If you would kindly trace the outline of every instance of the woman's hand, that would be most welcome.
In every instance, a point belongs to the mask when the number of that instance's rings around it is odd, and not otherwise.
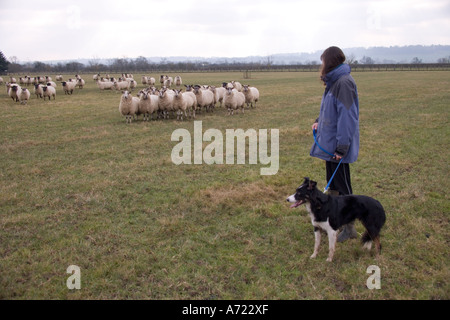
[[[317,130],[318,126],[318,122],[315,122],[312,126],[312,130],[318,131]]]

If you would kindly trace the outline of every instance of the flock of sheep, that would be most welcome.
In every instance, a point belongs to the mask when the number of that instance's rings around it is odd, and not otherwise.
[[[159,81],[161,86],[158,90],[155,86],[156,82],[154,77],[142,76],[141,83],[149,86],[139,91],[136,97],[131,96],[131,91],[137,87],[137,83],[134,79],[132,74],[123,74],[117,79],[108,75],[101,77],[99,73],[92,76],[100,90],[121,90],[122,94],[119,103],[119,110],[128,123],[142,115],[144,121],[156,119],[167,119],[176,116],[177,120],[183,120],[189,118],[195,118],[195,114],[203,111],[213,111],[217,103],[228,110],[228,114],[232,115],[240,110],[244,113],[245,106],[253,108],[259,99],[259,92],[257,88],[246,85],[241,85],[238,81],[224,82],[222,86],[202,85],[184,85],[185,92],[182,88],[182,80],[180,76],[172,77],[165,75],[161,75]],[[24,86],[33,85],[36,97],[50,100],[51,98],[56,99],[56,83],[48,76],[43,77],[39,76],[35,77],[24,76],[19,78],[19,82],[12,76],[6,84],[7,94],[15,101],[26,105],[32,93]],[[65,94],[72,94],[77,85],[81,90],[86,82],[77,74],[75,78],[64,81],[60,74],[54,80],[60,81]],[[0,84],[3,84],[3,78],[0,77]]]
[[[155,88],[155,79],[151,77],[142,76],[142,84],[150,85],[146,88],[139,91],[136,97],[132,96],[129,90],[123,91],[119,105],[119,111],[125,118],[127,123],[131,123],[133,119],[137,119],[142,113],[144,121],[156,119],[169,119],[171,114],[179,120],[183,120],[188,118],[195,118],[195,114],[203,111],[213,111],[217,103],[220,103],[220,107],[224,106],[228,110],[228,114],[232,115],[240,109],[244,113],[245,106],[250,107],[256,107],[256,103],[259,99],[259,92],[257,88],[246,85],[242,86],[238,81],[225,82],[219,87],[208,85],[184,85],[186,92],[181,91],[182,81],[180,75],[173,78],[166,75],[161,75],[160,79],[161,89]],[[174,89],[170,88],[174,85]],[[97,82],[102,81],[97,79]]]
[[[10,77],[9,82],[6,82],[6,89],[7,93],[13,100],[22,104],[27,104],[27,103],[31,96],[31,92],[25,86],[27,87],[31,85],[34,87],[33,92],[37,98],[41,98],[50,100],[51,98],[56,99],[56,89],[57,85],[50,76],[38,76],[34,77],[27,76],[19,78],[19,84],[15,77]],[[67,81],[63,81],[62,75],[57,75],[55,81],[60,81],[65,94],[72,94],[74,90],[77,86],[82,89],[85,85],[85,81],[79,75],[75,75],[75,79],[70,79]],[[0,84],[3,84],[4,80],[0,76]]]

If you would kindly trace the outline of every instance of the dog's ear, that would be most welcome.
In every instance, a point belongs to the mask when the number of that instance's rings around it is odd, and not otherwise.
[[[317,182],[313,181],[308,181],[308,190],[314,190],[316,188]]]
[[[304,181],[303,184],[309,185],[309,181],[310,181],[309,177],[304,177]]]

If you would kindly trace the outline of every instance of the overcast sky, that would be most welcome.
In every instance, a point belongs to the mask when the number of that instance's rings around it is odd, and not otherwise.
[[[450,45],[450,0],[398,0],[376,1],[354,0],[198,0],[126,0],[26,1],[0,0],[0,49],[8,59],[14,56],[21,62],[28,61],[67,60],[81,58],[135,58],[139,56],[243,57],[254,55],[265,56],[277,53],[312,52],[336,45],[342,48],[357,47],[419,45]]]

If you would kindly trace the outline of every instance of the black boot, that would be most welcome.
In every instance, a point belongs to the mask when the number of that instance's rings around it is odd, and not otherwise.
[[[353,239],[357,238],[357,233],[354,225],[355,221],[353,221],[343,226],[343,230],[341,231],[337,237],[337,241],[339,242],[343,242],[347,240],[348,239]]]

